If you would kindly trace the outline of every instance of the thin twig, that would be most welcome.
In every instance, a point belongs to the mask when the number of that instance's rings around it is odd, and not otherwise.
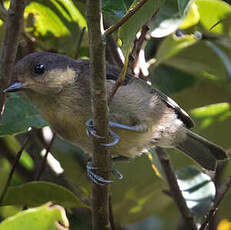
[[[228,191],[230,189],[231,185],[231,176],[230,176],[227,182],[221,186],[219,190],[217,191],[217,195],[212,208],[210,209],[209,213],[206,217],[204,222],[201,226],[199,230],[206,230],[209,224],[211,218],[214,216],[218,209],[218,207]]]
[[[49,153],[55,138],[56,134],[54,133],[51,140],[48,145],[46,149],[45,155],[43,156],[41,164],[36,174],[34,179],[35,181],[39,181],[44,170],[46,165],[47,159]]]
[[[86,8],[87,10],[87,17],[89,41],[90,53],[90,82],[91,88],[92,108],[92,112],[94,121],[94,125],[97,135],[105,138],[106,142],[108,142],[108,109],[107,105],[106,82],[105,53],[105,37],[103,34],[101,22],[102,17],[101,0],[87,0]],[[110,230],[109,211],[109,184],[101,185],[92,182],[92,226],[93,230]],[[109,180],[111,173],[111,156],[106,147],[101,144],[101,140],[93,136],[93,143],[94,149],[92,157],[93,166],[98,170],[95,170],[97,174],[104,178],[105,180]]]
[[[75,59],[78,59],[79,55],[80,48],[82,43],[83,38],[86,28],[87,27],[83,27],[81,31],[81,32],[78,42],[76,50]]]
[[[132,8],[127,11],[126,15],[122,18],[115,24],[111,26],[107,29],[105,31],[105,35],[108,35],[114,32],[125,23],[145,4],[148,0],[142,0],[138,2],[137,5],[136,5]]]
[[[14,65],[16,54],[20,32],[23,23],[23,16],[25,4],[25,0],[11,0],[10,5],[5,22],[5,31],[3,40],[1,48],[0,59],[0,70],[1,68],[0,75],[0,110],[2,113],[5,100],[5,95],[3,91],[8,85],[9,84],[11,79],[12,71]]]
[[[139,38],[135,40],[133,49],[131,54],[130,55],[133,60],[136,60],[141,49],[144,41],[146,37],[148,30],[149,32],[149,28],[146,24],[142,26],[141,33]]]
[[[183,197],[177,182],[177,178],[176,177],[169,158],[167,155],[161,148],[157,147],[156,150],[157,155],[160,161],[162,167],[165,174],[166,179],[170,188],[170,192],[172,196],[172,197],[175,201],[182,216],[184,222],[187,227],[188,230],[196,230],[197,228],[195,224],[194,220],[189,210]]]
[[[16,157],[13,164],[10,172],[6,183],[4,187],[3,191],[0,197],[0,204],[1,204],[4,198],[9,186],[14,173],[17,165],[22,154],[26,146],[27,145],[30,138],[30,137],[29,133],[25,138],[20,150],[19,151],[16,155]]]
[[[110,104],[119,87],[121,86],[126,78],[127,69],[128,65],[128,59],[126,56],[125,61],[125,62],[121,72],[116,82],[113,86],[109,93],[108,102]]]

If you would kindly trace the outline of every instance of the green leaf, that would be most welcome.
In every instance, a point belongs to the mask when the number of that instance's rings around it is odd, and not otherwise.
[[[194,2],[191,6],[187,15],[181,24],[179,28],[181,29],[185,29],[197,24],[199,22],[200,18],[200,16],[197,5]]]
[[[187,88],[189,88],[195,85],[196,80],[194,76],[175,68],[165,65],[159,65],[158,67],[153,70],[151,69],[149,77],[151,78],[151,84],[160,89],[164,92],[168,94],[172,94]]]
[[[208,46],[206,40],[200,40],[189,45],[187,45],[182,49],[173,55],[166,59],[161,59],[162,63],[164,63],[173,67],[178,68],[185,72],[192,74],[199,78],[205,78],[216,81],[222,81],[227,80],[227,70],[224,65],[224,61]],[[231,60],[231,48],[225,44],[229,39],[224,39],[221,37],[216,40],[213,40],[217,47],[227,56],[225,57]],[[168,44],[170,41],[165,39],[161,45],[163,48],[169,45],[170,52],[175,49],[173,41],[172,44]],[[174,42],[177,44],[177,41]]]
[[[172,36],[169,36],[163,41],[159,47],[155,59],[156,57],[156,61],[155,65],[157,65],[162,62],[170,58],[175,55],[176,55],[182,51],[186,48],[196,43],[197,41],[193,35],[186,35],[181,37],[177,37],[174,35],[170,35]]]
[[[52,203],[59,204],[67,208],[86,207],[86,205],[81,202],[71,191],[67,189],[62,186],[52,183],[48,182],[29,182],[21,185],[15,186],[10,186],[6,194],[2,203],[2,205],[16,205],[37,206],[43,204],[47,202],[51,201]]]
[[[57,205],[46,204],[42,206],[41,207],[33,208],[21,212],[1,222],[0,226],[0,230],[17,230],[21,229],[26,230],[55,230],[68,229],[69,225],[68,219],[67,219],[65,211],[62,207]]]
[[[15,136],[9,135],[5,137],[4,136],[4,141],[6,144],[9,150],[11,150],[15,155],[16,156],[16,153],[21,149],[21,145],[20,143]],[[31,170],[34,168],[34,162],[33,160],[27,151],[24,150],[19,160],[19,163],[23,165],[26,169]]]
[[[153,18],[150,28],[151,28],[151,36],[154,37],[158,38],[166,36],[175,31],[180,25],[182,23],[188,12],[191,4],[193,2],[190,0],[167,0],[164,5],[160,10],[156,17]]]
[[[0,122],[0,136],[13,135],[19,134],[27,131],[29,127],[33,127],[40,128],[48,125],[48,124],[38,113],[33,105],[28,102],[18,95],[13,93],[7,98],[5,106],[5,110],[3,114],[2,119]]]
[[[204,216],[211,207],[213,203],[213,200],[215,196],[216,192],[215,186],[213,182],[209,176],[201,172],[197,169],[193,167],[186,167],[176,172],[177,180],[183,196],[186,201],[186,203],[188,207],[195,216],[200,217]]]
[[[231,6],[225,2],[224,1],[216,0],[196,0],[195,3],[197,4],[200,16],[200,23],[205,30],[209,31],[211,27],[213,27],[216,23],[220,21],[222,23],[217,24],[212,30],[211,32],[221,34],[227,35],[231,36],[231,26],[230,22],[231,10]],[[213,12],[212,17],[211,16],[211,12]]]
[[[231,111],[229,103],[216,103],[218,104],[214,104],[205,106],[191,110],[191,114],[195,117],[197,118],[201,118],[212,117],[219,116],[230,111]]]
[[[208,47],[210,47],[217,55],[221,60],[223,63],[227,73],[228,78],[231,78],[231,62],[229,58],[221,48],[217,45],[211,41],[207,40],[208,41],[205,41]]]
[[[124,25],[120,27],[119,32],[119,39],[120,39],[122,43],[122,47],[121,47],[125,55],[126,54],[131,51],[131,49],[133,45],[133,42],[138,31],[140,30],[141,26],[145,24],[155,13],[159,7],[163,4],[164,0],[152,0],[146,2]],[[131,7],[134,7],[137,3],[139,1],[135,0]]]
[[[230,117],[231,117],[231,113],[230,104],[228,103],[216,103],[218,104],[213,104],[197,108],[191,110],[191,115],[200,121],[200,128],[202,128],[203,129],[208,127],[214,123],[222,122],[223,121]]]
[[[62,53],[67,53],[73,56],[75,55],[75,48],[80,35],[81,28],[86,27],[86,21],[84,17],[73,2],[72,0],[52,0],[48,1],[38,0],[33,0],[26,6],[25,13],[25,17],[26,31],[36,38],[37,42],[38,42],[48,50],[55,50]]]

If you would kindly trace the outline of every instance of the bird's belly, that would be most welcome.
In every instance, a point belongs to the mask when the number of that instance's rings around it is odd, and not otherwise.
[[[138,155],[142,154],[142,153],[149,145],[151,141],[152,137],[152,132],[151,130],[147,132],[143,133],[139,133],[132,131],[125,130],[117,128],[111,128],[120,138],[119,142],[115,145],[108,147],[108,151],[113,155],[120,155],[128,157],[133,158]],[[56,124],[58,123],[52,125],[55,132],[57,133],[64,139],[79,147],[86,153],[91,155],[93,151],[93,145],[92,138],[87,135],[86,131],[86,127],[85,123],[80,123],[73,125],[73,124],[63,122],[60,124]],[[111,137],[109,141],[112,141]]]

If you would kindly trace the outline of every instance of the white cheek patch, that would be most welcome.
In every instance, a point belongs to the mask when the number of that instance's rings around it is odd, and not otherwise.
[[[75,70],[69,67],[66,68],[68,69],[58,69],[50,70],[46,77],[46,80],[48,84],[52,82],[55,83],[52,85],[56,86],[60,85],[65,86],[63,85],[71,84],[75,82],[78,75]]]

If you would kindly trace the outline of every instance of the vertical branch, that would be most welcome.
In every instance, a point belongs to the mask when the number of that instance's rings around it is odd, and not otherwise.
[[[168,183],[169,184],[170,192],[177,205],[180,212],[182,216],[184,222],[187,227],[188,230],[196,230],[197,228],[195,224],[192,216],[189,210],[183,197],[177,182],[177,178],[176,177],[169,159],[165,152],[160,148],[158,147],[157,146],[156,151],[157,155],[159,159],[164,172]]]
[[[97,135],[107,138],[104,140],[108,141],[108,126],[107,103],[106,87],[105,80],[106,76],[105,63],[105,38],[103,34],[101,23],[102,18],[101,5],[101,0],[87,0],[87,19],[89,35],[90,57],[90,61],[91,75],[90,80],[91,86],[92,104],[94,125]],[[109,185],[99,185],[92,182],[92,222],[93,230],[110,230],[109,213]],[[96,174],[97,173],[105,179],[109,179],[110,175],[111,167],[111,156],[107,151],[106,147],[100,144],[100,140],[94,137],[93,141],[94,145],[94,151],[92,159],[93,165],[97,170]]]
[[[25,1],[23,0],[11,0],[10,3],[10,7],[8,11],[7,10],[7,15],[5,23],[5,34],[4,36],[0,54],[0,70],[1,68],[0,75],[0,112],[1,110],[2,112],[5,99],[5,94],[3,93],[3,89],[7,87],[9,83],[11,78],[12,70],[15,60],[17,48],[20,32],[21,26],[22,28],[23,16]]]

